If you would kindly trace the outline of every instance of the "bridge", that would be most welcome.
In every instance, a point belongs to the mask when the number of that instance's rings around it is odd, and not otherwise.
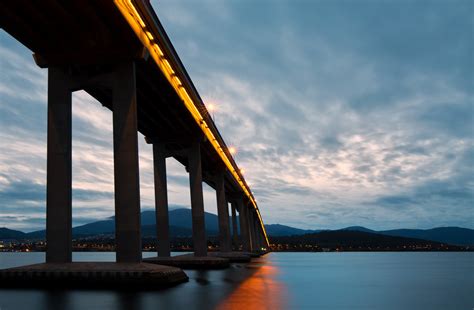
[[[71,117],[72,91],[84,90],[113,112],[113,125],[116,263],[143,264],[140,228],[140,206],[138,148],[138,132],[142,133],[153,150],[158,257],[152,262],[179,264],[170,257],[170,245],[166,172],[166,158],[172,157],[183,165],[189,174],[192,218],[192,233],[194,254],[187,260],[230,259],[232,250],[240,249],[246,253],[259,252],[268,248],[269,243],[258,206],[251,190],[208,111],[151,5],[148,0],[70,1],[44,0],[40,1],[17,0],[0,2],[0,24],[3,29],[32,51],[37,66],[48,69],[48,103],[46,233],[47,244],[46,264],[72,264],[72,197]],[[206,183],[216,191],[219,226],[219,253],[208,253],[205,225],[202,181]],[[240,226],[237,230],[237,212]],[[229,218],[229,202],[232,212]]]

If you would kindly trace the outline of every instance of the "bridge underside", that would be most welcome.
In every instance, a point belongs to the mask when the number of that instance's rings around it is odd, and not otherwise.
[[[80,89],[84,90],[112,111],[112,93],[108,87],[96,82],[93,78],[105,75],[113,71],[116,64],[133,60],[136,65],[137,108],[138,130],[146,137],[153,137],[165,143],[173,157],[185,166],[189,165],[185,156],[180,156],[179,151],[189,148],[193,136],[199,138],[200,129],[172,87],[147,52],[133,31],[116,8],[113,1],[85,1],[81,0],[63,1],[46,0],[42,1],[16,0],[18,1],[3,1],[0,6],[0,23],[4,29],[32,51],[37,64],[42,67],[63,67],[83,81]],[[214,188],[213,172],[221,160],[209,141],[204,141],[201,148],[202,153],[203,180]],[[240,187],[229,173],[226,173],[226,192],[240,192]],[[206,108],[201,105],[201,111],[205,114]]]

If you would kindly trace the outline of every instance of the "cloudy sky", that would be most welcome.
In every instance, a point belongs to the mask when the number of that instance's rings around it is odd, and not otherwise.
[[[410,228],[429,228],[437,226],[458,226],[474,228],[474,75],[474,1],[464,1],[190,1],[163,0],[151,2],[204,101],[218,106],[214,117],[227,143],[237,148],[236,161],[244,168],[266,223],[279,223],[308,229],[339,228],[350,225],[362,225],[373,229]],[[29,51],[0,29],[0,226],[29,231],[45,227],[46,116],[47,71],[36,67]],[[112,114],[83,91],[73,94],[73,217],[75,226],[113,215]],[[189,207],[188,179],[184,168],[172,159],[168,159],[169,200],[173,207]],[[151,150],[139,133],[142,208],[149,209],[154,205]],[[205,211],[216,213],[215,192],[205,186]]]

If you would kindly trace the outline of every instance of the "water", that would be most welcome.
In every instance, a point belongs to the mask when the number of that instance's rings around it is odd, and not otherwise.
[[[418,253],[271,253],[249,264],[233,264],[230,269],[215,271],[199,271],[185,270],[191,281],[175,287],[156,291],[130,292],[107,290],[0,290],[0,309],[152,309],[375,309],[474,309],[474,253]],[[4,268],[40,262],[44,261],[44,253],[0,253],[0,267]],[[115,253],[87,253],[73,254],[74,261],[114,261]],[[145,258],[154,254],[144,253]]]

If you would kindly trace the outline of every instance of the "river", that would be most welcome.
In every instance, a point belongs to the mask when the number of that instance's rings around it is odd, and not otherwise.
[[[212,271],[185,270],[190,278],[189,282],[170,288],[152,291],[76,290],[0,289],[0,310],[21,309],[169,309],[173,310],[186,309],[389,309],[470,309],[474,309],[474,253],[460,252],[359,252],[340,253],[271,253],[248,264],[233,264],[229,269]],[[43,262],[45,253],[0,253],[0,268]],[[115,253],[73,253],[73,261],[114,261]],[[143,252],[144,258],[154,254]]]

